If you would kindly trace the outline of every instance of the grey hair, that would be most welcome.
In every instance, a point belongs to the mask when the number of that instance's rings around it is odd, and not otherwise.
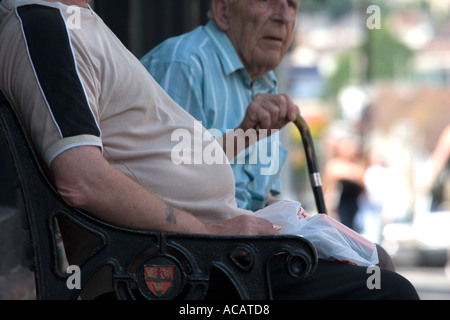
[[[212,9],[210,9],[207,13],[207,18],[211,20],[212,19],[213,19]],[[234,3],[238,1],[239,0],[228,0],[229,3]]]

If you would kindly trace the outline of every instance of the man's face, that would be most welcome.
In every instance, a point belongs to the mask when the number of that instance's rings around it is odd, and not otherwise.
[[[291,44],[296,21],[298,7],[300,0],[239,0],[234,3],[229,4],[228,16],[229,20],[229,28],[226,32],[237,50],[244,64],[252,79],[262,75],[278,66],[287,52]]]

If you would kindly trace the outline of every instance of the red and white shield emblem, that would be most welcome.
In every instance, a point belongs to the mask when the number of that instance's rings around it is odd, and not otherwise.
[[[145,280],[148,287],[152,293],[158,297],[162,297],[169,290],[172,285],[174,278],[174,272],[175,266],[168,266],[152,265],[150,266],[144,266]]]

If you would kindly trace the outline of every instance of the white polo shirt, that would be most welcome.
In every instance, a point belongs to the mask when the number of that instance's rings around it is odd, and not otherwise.
[[[250,212],[239,209],[236,204],[233,173],[224,153],[206,130],[164,92],[133,54],[129,52],[99,17],[90,9],[69,7],[58,2],[3,0],[0,6],[0,85],[11,98],[18,109],[37,149],[48,166],[57,155],[70,148],[86,145],[98,146],[109,163],[165,201],[190,212],[205,222],[217,221]],[[203,155],[210,154],[213,148],[215,162],[204,161]],[[179,139],[187,136],[201,138],[190,144]],[[182,142],[185,149],[177,151]]]

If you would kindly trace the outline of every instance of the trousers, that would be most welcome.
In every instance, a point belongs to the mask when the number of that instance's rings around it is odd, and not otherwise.
[[[286,272],[282,272],[282,264],[275,266],[272,272],[272,290],[274,299],[287,300],[299,299],[310,300],[418,300],[419,298],[415,289],[409,281],[394,271],[382,268],[378,269],[379,288],[370,288],[371,278],[372,273],[368,273],[368,268],[334,262],[319,260],[319,264],[314,274],[309,278],[305,280],[296,280],[291,278]]]
[[[405,278],[394,271],[380,267],[378,276],[379,282],[379,288],[370,288],[369,284],[372,273],[368,273],[368,268],[335,262],[328,261],[319,259],[318,267],[312,276],[307,279],[299,280],[292,278],[286,271],[286,256],[280,255],[273,258],[270,267],[271,287],[274,300],[420,300],[417,292],[411,283]],[[208,291],[207,299],[219,300],[222,299],[233,299],[232,289],[227,286],[226,279],[216,273]]]

